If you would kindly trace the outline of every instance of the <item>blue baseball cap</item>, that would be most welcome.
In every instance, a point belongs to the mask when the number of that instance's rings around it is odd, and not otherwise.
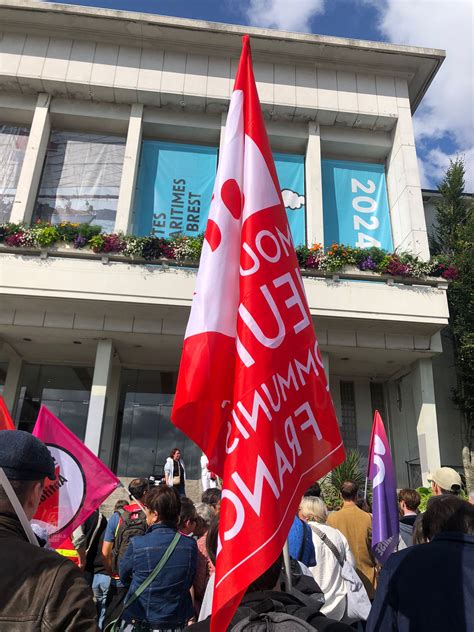
[[[0,432],[0,467],[2,467],[8,479],[15,480],[35,481],[46,477],[55,481],[55,463],[46,445],[40,440],[27,432],[19,430],[4,430]]]

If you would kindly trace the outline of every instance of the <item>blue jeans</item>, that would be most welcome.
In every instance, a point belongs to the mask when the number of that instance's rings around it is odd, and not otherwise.
[[[96,604],[98,620],[98,625],[99,629],[102,629],[105,615],[105,603],[111,580],[111,577],[104,574],[98,573],[93,575],[92,586],[92,590]]]

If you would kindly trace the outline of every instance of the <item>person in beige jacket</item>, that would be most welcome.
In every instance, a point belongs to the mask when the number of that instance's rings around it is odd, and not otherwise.
[[[371,548],[372,526],[372,519],[370,514],[360,509],[356,504],[358,485],[353,481],[348,480],[342,484],[340,492],[343,499],[343,505],[340,510],[330,513],[327,519],[327,524],[339,530],[346,538],[348,542],[356,563],[356,569],[362,581],[370,599],[373,599],[376,585],[376,562],[373,556]]]

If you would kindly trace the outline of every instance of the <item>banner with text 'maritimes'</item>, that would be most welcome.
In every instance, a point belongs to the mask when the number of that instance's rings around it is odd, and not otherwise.
[[[48,531],[51,546],[57,547],[72,533],[75,528],[82,524],[117,487],[120,483],[119,479],[57,418],[47,408],[42,405],[32,434],[42,440],[47,446],[55,462],[56,481],[47,480],[38,509],[33,519]]]
[[[145,140],[142,144],[135,209],[134,233],[141,236],[150,235],[167,238],[179,235],[196,236],[204,232],[206,227],[214,184],[217,164],[217,148],[169,142],[151,141]],[[275,164],[293,240],[296,245],[306,244],[306,211],[304,165],[304,155],[278,153],[274,155]]]
[[[393,244],[384,165],[377,164],[326,159],[322,161],[324,240],[326,246],[336,243],[362,248],[378,247],[389,251],[393,251]]]
[[[211,631],[224,631],[248,585],[271,565],[281,552],[304,489],[343,460],[344,450],[305,294],[259,102],[252,67],[249,40],[246,35],[230,105],[191,312],[186,332],[172,419],[208,456],[210,469],[223,478],[223,487]]]
[[[135,220],[134,231],[136,235],[168,238],[180,235],[197,236],[205,230],[215,177],[217,161],[217,148],[213,147],[145,140],[142,145],[135,209]]]

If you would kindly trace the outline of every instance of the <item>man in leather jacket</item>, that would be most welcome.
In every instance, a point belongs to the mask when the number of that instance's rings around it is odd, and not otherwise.
[[[96,613],[91,591],[82,574],[72,562],[56,553],[30,544],[4,489],[0,485],[0,632],[97,632]],[[29,520],[35,515],[43,489],[45,477],[55,481],[55,465],[47,447],[38,439],[27,432],[11,430],[0,431],[0,464],[11,484]]]

